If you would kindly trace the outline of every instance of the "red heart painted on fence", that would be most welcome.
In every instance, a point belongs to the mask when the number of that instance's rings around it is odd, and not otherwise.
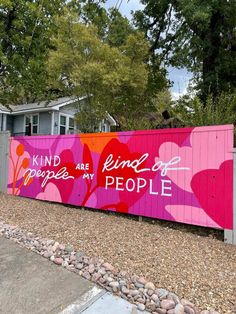
[[[225,229],[233,229],[233,164],[233,160],[229,160],[222,163],[219,169],[210,169],[201,171],[194,175],[192,179],[191,184],[192,189],[200,204],[206,213],[220,226]],[[229,184],[225,184],[226,181]]]

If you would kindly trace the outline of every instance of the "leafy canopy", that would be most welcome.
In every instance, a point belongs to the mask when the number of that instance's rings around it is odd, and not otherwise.
[[[61,10],[64,5],[64,0],[33,0],[29,1],[23,0],[2,0],[0,4],[0,103],[7,103],[31,100],[41,97],[45,90],[46,74],[45,62],[48,51],[50,47],[50,37],[55,30],[53,23],[53,16],[60,14]]]
[[[186,67],[194,73],[198,89],[200,90],[201,98],[205,101],[209,93],[214,97],[222,92],[236,87],[236,79],[235,75],[236,71],[236,18],[236,0],[230,0],[225,1],[215,0],[176,0],[141,0],[145,7],[143,11],[138,11],[135,15],[136,24],[140,29],[144,31],[151,44],[151,51],[154,57],[157,53],[161,55],[162,62],[175,67]]]
[[[101,40],[96,27],[92,25],[84,25],[78,20],[78,16],[68,11],[58,18],[56,22],[57,28],[57,34],[53,37],[52,42],[55,49],[50,51],[48,63],[48,71],[50,78],[50,87],[62,91],[62,93],[80,96],[87,96],[87,107],[91,110],[90,114],[99,119],[104,115],[106,111],[117,115],[124,114],[127,118],[132,115],[138,110],[144,110],[143,101],[148,81],[148,68],[144,61],[147,56],[149,48],[148,42],[144,38],[142,33],[136,32],[128,36],[125,42],[119,48],[109,46],[109,44]]]

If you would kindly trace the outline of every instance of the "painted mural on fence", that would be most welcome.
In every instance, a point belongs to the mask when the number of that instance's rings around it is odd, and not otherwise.
[[[139,215],[217,228],[232,229],[233,159],[233,125],[220,126],[128,132],[53,136],[21,137],[10,138],[10,151],[8,193],[21,196],[70,204]]]

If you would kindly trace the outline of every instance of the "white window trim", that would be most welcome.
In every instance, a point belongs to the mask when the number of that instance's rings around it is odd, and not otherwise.
[[[108,132],[109,134],[110,130],[110,127],[111,125],[106,123],[106,121],[109,123],[110,122],[106,120],[107,119],[102,119],[102,120],[99,124],[99,131],[102,133],[106,133]],[[105,128],[105,130],[102,129]]]
[[[30,117],[31,129],[31,134],[34,135],[39,134],[40,122],[39,117],[39,113],[35,113],[37,114],[25,114],[24,117],[24,132],[23,130],[24,134],[26,131],[26,116]],[[38,125],[37,123],[38,128],[38,132],[37,133],[33,133],[33,116],[38,116]]]
[[[55,134],[54,133],[54,128],[55,120],[54,111],[52,111],[51,114],[51,135]]]
[[[60,125],[61,127],[60,121],[60,117],[62,116],[66,117],[66,130],[65,134],[69,134],[69,118],[72,118],[74,121],[74,126],[73,130],[75,131],[75,117],[72,115],[64,113],[59,113],[58,130],[58,135],[60,135]]]

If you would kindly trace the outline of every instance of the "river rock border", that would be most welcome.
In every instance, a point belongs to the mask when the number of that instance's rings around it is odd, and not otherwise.
[[[109,263],[99,258],[91,258],[86,256],[84,252],[75,251],[73,246],[61,244],[53,240],[37,237],[30,232],[26,232],[16,227],[0,221],[0,234],[9,239],[48,259],[54,263],[63,267],[80,275],[86,279],[91,281],[97,284],[116,295],[121,297],[136,305],[140,311],[148,311],[154,314],[221,314],[214,310],[205,310],[201,311],[192,303],[185,299],[181,299],[174,293],[162,288],[158,288],[151,282],[142,277],[132,276],[126,272],[115,268]]]

